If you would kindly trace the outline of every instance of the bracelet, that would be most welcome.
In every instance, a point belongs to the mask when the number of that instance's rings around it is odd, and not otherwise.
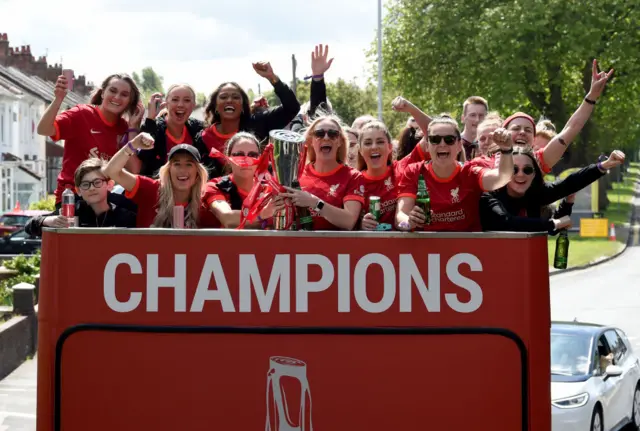
[[[131,156],[135,154],[139,154],[141,150],[134,148],[130,140],[125,147],[129,149],[133,152],[131,153],[127,152],[128,155]]]
[[[325,76],[322,74],[318,75],[311,75],[304,77],[304,80],[315,79],[321,79]]]
[[[597,167],[601,172],[606,173],[607,171],[608,170],[604,168],[602,162],[598,162],[597,165]]]
[[[565,140],[561,137],[558,137],[559,142],[564,146],[567,146],[567,144]]]
[[[500,149],[499,152],[502,154],[512,154],[513,152],[513,148],[511,148],[507,150]]]
[[[596,105],[596,101],[589,99],[586,97],[585,96],[584,101],[587,103],[592,105]]]

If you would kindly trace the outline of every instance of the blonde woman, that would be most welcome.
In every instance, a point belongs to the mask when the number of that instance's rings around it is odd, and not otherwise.
[[[118,183],[126,190],[125,195],[138,205],[137,222],[137,227],[149,227],[168,228],[173,226],[173,206],[183,206],[185,210],[184,219],[184,227],[189,228],[197,228],[201,209],[201,199],[207,179],[207,171],[200,162],[200,154],[196,148],[187,144],[175,145],[168,154],[168,161],[160,168],[158,180],[130,173],[124,169],[128,160],[142,149],[148,150],[154,147],[154,139],[148,133],[141,133],[117,152],[104,169],[104,174]]]
[[[313,221],[313,230],[352,230],[358,221],[364,200],[364,186],[361,173],[345,164],[347,157],[349,145],[349,141],[337,117],[333,116],[322,116],[314,121],[305,134],[305,144],[307,152],[307,163],[299,180],[302,190],[288,189],[289,193],[281,193],[274,201],[274,212],[284,207],[283,198],[289,198],[294,206],[307,207],[311,210]]]

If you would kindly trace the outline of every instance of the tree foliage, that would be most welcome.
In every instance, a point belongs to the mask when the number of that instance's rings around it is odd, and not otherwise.
[[[146,105],[149,100],[151,95],[156,92],[164,93],[163,78],[156,73],[152,67],[146,67],[141,70],[140,76],[137,72],[133,72],[132,77],[138,86],[141,93],[142,102]]]
[[[498,110],[504,117],[520,109],[536,117],[544,115],[549,118],[561,129],[589,89],[591,61],[598,58],[602,69],[615,68],[616,72],[598,103],[594,116],[572,148],[572,163],[579,164],[592,160],[595,155],[613,148],[637,148],[640,129],[636,121],[628,121],[638,117],[640,89],[637,77],[640,70],[640,5],[619,0],[603,0],[595,3],[576,0],[477,0],[472,2],[460,0],[393,0],[389,6],[384,24],[383,53],[384,82],[430,113],[451,112],[460,117],[463,101],[472,94],[488,98],[491,110]]]

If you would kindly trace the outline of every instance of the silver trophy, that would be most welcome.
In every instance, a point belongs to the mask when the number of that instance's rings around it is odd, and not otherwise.
[[[306,161],[301,161],[305,139],[303,135],[287,130],[272,130],[269,134],[270,142],[273,146],[274,165],[273,167],[275,176],[281,185],[289,187],[299,186],[298,181],[298,170],[300,163],[305,163]],[[289,213],[286,209],[279,211],[274,214],[274,228],[277,230],[283,230],[287,223],[288,217],[292,217],[293,208],[289,209]]]

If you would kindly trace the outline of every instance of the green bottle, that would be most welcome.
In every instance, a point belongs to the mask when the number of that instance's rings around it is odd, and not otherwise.
[[[297,215],[294,230],[313,231],[313,219],[309,208],[303,207],[295,207]],[[292,188],[297,190],[301,190],[300,184],[296,179],[292,183]]]
[[[418,182],[418,188],[416,198],[416,205],[423,209],[425,216],[425,224],[431,224],[431,211],[430,198],[429,194],[424,177],[421,173]]]
[[[559,269],[567,269],[568,257],[569,245],[570,241],[568,237],[568,233],[566,229],[564,229],[559,232],[558,237],[556,241],[556,246],[554,260],[554,268]]]

